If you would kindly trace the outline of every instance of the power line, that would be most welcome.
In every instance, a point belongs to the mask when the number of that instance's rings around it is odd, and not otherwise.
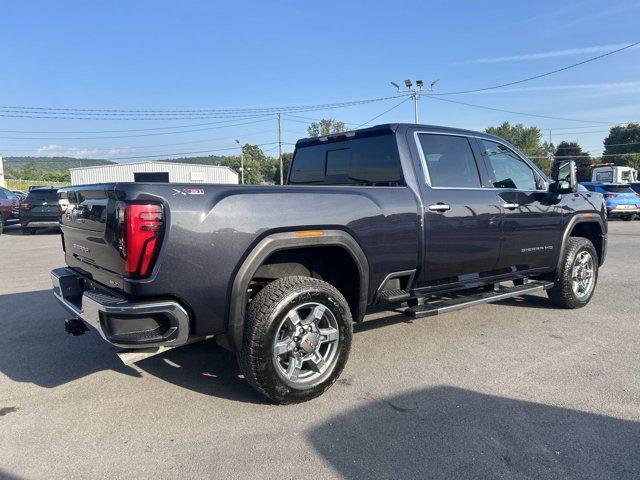
[[[400,106],[413,97],[411,97],[407,96],[406,98],[394,106],[374,117],[363,123],[354,128],[358,129],[382,116]]]
[[[153,155],[131,156],[127,157],[112,157],[108,160],[121,160],[142,159],[147,158],[170,157],[207,153],[223,151],[236,150],[242,147],[234,146],[235,147],[230,147],[187,152],[181,152],[169,153]],[[256,144],[255,146],[273,145],[278,142],[270,142],[268,143]]]
[[[62,140],[82,140],[103,139],[126,138],[132,138],[156,136],[188,133],[213,130],[261,123],[271,121],[271,117],[267,119],[249,122],[221,125],[214,127],[210,127],[198,129],[176,131],[172,132],[161,132],[144,134],[130,135],[105,136],[89,137],[16,137],[0,136],[0,139],[23,140],[47,140],[51,141]]]
[[[173,110],[142,110],[108,109],[64,108],[46,107],[12,106],[0,106],[0,117],[23,118],[83,119],[92,120],[159,120],[197,118],[201,119],[240,116],[294,112],[303,112],[335,109],[380,102],[399,97],[394,95],[386,97],[331,103],[252,108],[224,109]]]
[[[184,142],[145,145],[131,146],[115,146],[100,148],[91,148],[92,151],[108,152],[112,150],[155,149],[170,146],[189,145],[237,138],[236,134],[230,136],[203,139]],[[254,132],[250,132],[246,134],[243,134],[243,137],[250,137],[267,133],[273,134],[273,129]],[[32,147],[26,147],[19,149],[0,149],[3,152],[11,151],[16,152],[21,152],[34,149]]]
[[[599,157],[607,157],[631,155],[635,156],[636,155],[640,155],[640,152],[635,153],[627,153],[611,154],[593,155]],[[562,158],[592,158],[592,155],[570,155],[566,156],[565,155],[561,156],[554,156],[555,159]],[[546,159],[549,157],[543,156],[531,156],[527,158],[534,159]]]
[[[548,76],[583,65],[620,52],[636,46],[640,45],[640,41],[639,41],[618,49],[613,50],[600,55],[589,58],[583,61],[579,62],[547,72],[529,77],[519,80],[482,88],[459,91],[432,93],[425,96],[434,96],[453,95],[473,93],[497,89],[523,83]]]
[[[602,122],[590,120],[585,120],[561,117],[550,116],[546,115],[534,114],[509,110],[491,107],[448,99],[444,98],[426,96],[433,100],[442,101],[467,106],[482,109],[500,112],[546,119],[569,121],[585,123],[595,123],[607,125],[613,124],[613,122]]]
[[[0,130],[0,133],[10,133],[33,134],[88,134],[111,133],[141,132],[146,131],[171,130],[171,129],[188,128],[215,125],[237,121],[237,119],[231,119],[219,121],[194,124],[159,127],[136,129],[101,130],[70,131],[66,130],[60,131],[35,131],[13,130]],[[263,114],[259,115],[248,116],[244,119],[264,118],[272,116],[269,114]]]

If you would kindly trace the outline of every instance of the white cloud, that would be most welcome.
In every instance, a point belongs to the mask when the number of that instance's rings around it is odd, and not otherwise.
[[[509,56],[493,57],[481,58],[467,61],[466,64],[496,63],[500,62],[525,61],[567,56],[572,56],[593,53],[604,53],[628,46],[629,42],[625,44],[620,44],[598,45],[595,46],[567,49],[543,52],[522,54]],[[629,50],[635,50],[640,48],[640,45],[627,49]]]
[[[76,158],[111,158],[121,153],[130,151],[128,147],[118,148],[114,147],[108,148],[83,148],[74,146],[70,147],[67,147],[54,144],[49,144],[37,148],[35,153],[39,156],[62,156]]]

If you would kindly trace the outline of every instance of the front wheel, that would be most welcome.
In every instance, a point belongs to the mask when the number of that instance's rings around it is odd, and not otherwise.
[[[623,221],[632,221],[630,220],[634,219],[634,215],[625,215],[621,217]]]
[[[330,284],[317,279],[299,276],[292,276],[273,281],[261,290],[250,303],[246,318],[242,350],[239,355],[239,362],[242,373],[253,387],[274,401],[282,404],[303,402],[318,396],[328,389],[338,378],[348,359],[352,337],[352,320],[348,304],[342,294]]]
[[[598,259],[596,251],[593,245],[588,239],[579,237],[570,237],[567,241],[557,278],[552,288],[546,291],[552,303],[563,308],[573,309],[580,308],[588,304],[594,292],[598,275]]]

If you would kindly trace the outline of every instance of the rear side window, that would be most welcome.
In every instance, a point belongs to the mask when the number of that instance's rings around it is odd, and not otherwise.
[[[292,164],[289,177],[289,184],[348,185],[379,186],[398,186],[403,185],[402,171],[394,135],[389,134],[329,143],[297,148]]]
[[[494,178],[493,183],[494,187],[499,188],[527,190],[537,190],[538,186],[534,172],[526,162],[505,146],[498,143],[486,140],[481,140],[482,147],[487,158],[490,171]]]
[[[479,188],[481,184],[477,165],[469,142],[466,137],[448,135],[420,134],[419,139],[426,164],[431,187],[463,188]]]

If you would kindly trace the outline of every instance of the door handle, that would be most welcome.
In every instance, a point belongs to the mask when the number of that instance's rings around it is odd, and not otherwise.
[[[517,203],[504,203],[502,207],[509,210],[513,210],[519,208],[519,204]]]
[[[450,210],[451,207],[447,204],[441,203],[436,203],[438,204],[433,204],[428,207],[430,211],[438,212],[442,212]]]

